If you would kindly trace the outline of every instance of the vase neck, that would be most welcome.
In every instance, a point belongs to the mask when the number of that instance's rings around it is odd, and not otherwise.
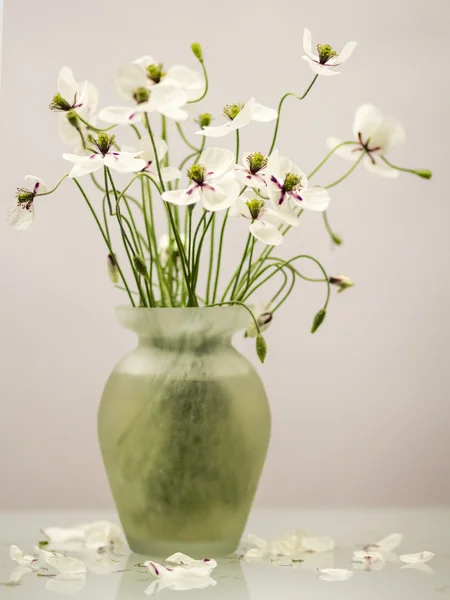
[[[229,344],[234,333],[245,328],[248,324],[249,319],[247,311],[242,307],[168,308],[145,308],[117,307],[116,313],[121,324],[137,334],[141,344],[149,345],[182,351],[186,349],[199,348],[206,348],[220,344]]]

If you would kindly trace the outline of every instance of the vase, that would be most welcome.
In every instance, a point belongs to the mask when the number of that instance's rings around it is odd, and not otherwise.
[[[134,552],[151,556],[164,557],[179,551],[195,557],[227,555],[236,549],[245,526],[262,470],[270,437],[270,410],[263,385],[251,363],[232,346],[232,335],[248,325],[250,316],[242,306],[194,308],[144,308],[120,307],[116,309],[119,322],[138,336],[138,345],[117,364],[107,381],[99,408],[98,421],[99,442],[110,486],[129,546]]]

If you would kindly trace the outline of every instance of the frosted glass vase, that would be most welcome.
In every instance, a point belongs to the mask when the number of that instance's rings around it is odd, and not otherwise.
[[[166,557],[177,550],[193,556],[223,556],[234,551],[238,545],[251,507],[265,459],[270,435],[270,410],[262,383],[252,364],[231,345],[232,335],[248,326],[249,316],[243,307],[182,308],[144,308],[118,307],[117,314],[120,324],[138,334],[138,346],[118,363],[107,381],[99,409],[98,431],[101,450],[111,489],[128,543],[135,553]]]

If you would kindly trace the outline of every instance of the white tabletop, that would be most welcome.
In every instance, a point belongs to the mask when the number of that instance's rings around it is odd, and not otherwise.
[[[218,566],[212,574],[218,585],[206,589],[184,591],[162,590],[156,594],[157,599],[181,597],[185,600],[314,600],[318,599],[361,600],[428,600],[450,598],[450,509],[392,510],[258,510],[253,512],[246,531],[268,539],[277,538],[288,531],[298,529],[310,535],[332,536],[336,543],[336,551],[309,555],[304,562],[288,566],[279,566],[269,562],[247,562],[237,559],[218,559]],[[144,593],[154,579],[145,569],[134,566],[143,558],[136,555],[118,557],[117,572],[106,574],[88,573],[80,588],[54,591],[49,583],[52,577],[39,577],[35,572],[24,576],[19,585],[0,586],[0,597],[16,600],[36,600],[73,593],[81,600],[131,600],[148,598]],[[0,582],[6,583],[15,564],[9,557],[9,546],[14,543],[30,553],[42,537],[39,529],[51,526],[67,527],[78,523],[99,520],[117,521],[116,515],[107,511],[37,511],[33,512],[0,512]],[[356,570],[351,562],[352,552],[393,532],[404,533],[404,539],[397,553],[406,554],[429,550],[436,554],[425,572],[414,569],[402,569],[400,561],[387,561],[381,570]],[[318,569],[335,567],[354,570],[353,578],[340,582],[327,582],[320,579]]]

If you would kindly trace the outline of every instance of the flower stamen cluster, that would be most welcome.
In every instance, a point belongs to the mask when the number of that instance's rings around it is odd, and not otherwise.
[[[249,154],[247,157],[250,172],[254,175],[263,169],[267,167],[268,157],[259,152],[254,152],[256,153]]]
[[[157,84],[161,82],[161,80],[165,77],[166,73],[167,72],[163,71],[163,67],[162,63],[157,63],[159,64],[152,64],[148,66],[146,70],[148,78],[153,82]]]
[[[283,185],[283,190],[286,192],[292,192],[297,191],[302,188],[302,178],[294,173],[287,173]]]
[[[326,44],[322,45],[323,44],[318,44],[317,47],[318,54],[319,56],[320,64],[325,64],[332,58],[336,57],[337,53],[330,45]]]
[[[233,121],[241,111],[244,107],[244,103],[239,103],[237,104],[229,104],[224,107],[223,111],[223,115],[229,119],[231,121]]]
[[[134,91],[133,96],[134,100],[139,104],[146,103],[149,99],[150,93],[148,89],[144,87],[139,87],[141,88],[138,88]]]
[[[187,175],[191,181],[195,182],[198,185],[204,185],[205,177],[207,173],[205,166],[199,164],[195,164],[191,168],[187,170]]]
[[[195,121],[201,128],[208,127],[210,124],[212,120],[212,115],[209,113],[203,113],[198,115],[198,117]]]
[[[60,93],[57,93],[53,98],[50,104],[49,105],[49,109],[55,111],[59,111],[66,112],[71,110],[76,107],[74,106],[73,106],[66,100],[62,97]]]
[[[17,189],[16,196],[18,204],[22,205],[28,209],[31,205],[36,195],[36,192],[27,189],[22,187]]]
[[[246,202],[248,208],[250,212],[251,216],[253,220],[257,219],[263,213],[265,209],[265,205],[264,201],[260,199],[254,198],[254,199]]]
[[[114,146],[116,137],[112,134],[111,136],[106,133],[99,133],[97,139],[91,137],[90,140],[93,145],[98,149],[99,153],[105,156],[109,153],[110,149]]]

